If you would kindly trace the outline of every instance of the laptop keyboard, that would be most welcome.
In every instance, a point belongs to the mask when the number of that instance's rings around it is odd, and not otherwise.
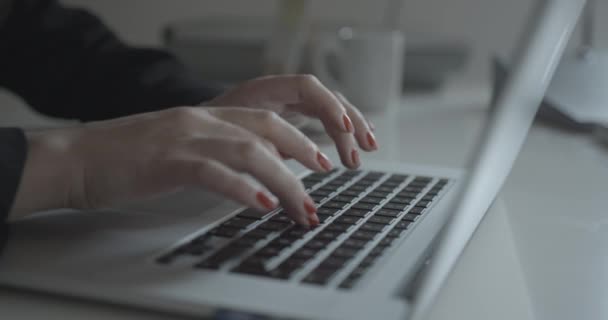
[[[169,264],[184,256],[195,259],[194,269],[223,270],[230,272],[324,286],[336,286],[342,289],[352,289],[362,279],[380,258],[419,221],[444,191],[450,180],[438,178],[353,170],[334,170],[328,173],[311,173],[302,180],[310,196],[319,204],[317,214],[321,224],[315,228],[306,229],[295,224],[281,209],[265,212],[252,209],[247,209],[202,234],[198,235],[157,259],[159,264]]]

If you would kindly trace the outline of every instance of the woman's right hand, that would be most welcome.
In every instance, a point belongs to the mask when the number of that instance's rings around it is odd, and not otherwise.
[[[66,207],[80,209],[101,208],[180,189],[185,186],[197,186],[218,193],[248,206],[262,210],[274,209],[280,202],[292,219],[305,226],[319,224],[314,202],[306,193],[299,179],[284,165],[278,151],[295,159],[314,171],[329,171],[333,166],[312,141],[272,111],[243,108],[179,107],[160,111],[100,122],[95,122],[76,127],[53,130],[27,132],[29,151],[25,169],[11,215],[12,219],[40,210]],[[262,184],[255,184],[241,173],[249,174]]]

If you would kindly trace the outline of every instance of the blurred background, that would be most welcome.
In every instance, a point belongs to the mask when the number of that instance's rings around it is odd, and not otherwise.
[[[488,99],[491,86],[488,76],[491,55],[509,56],[533,3],[533,0],[405,0],[395,7],[399,1],[342,0],[322,1],[309,0],[308,5],[308,19],[311,25],[330,30],[340,26],[361,26],[372,27],[385,26],[389,18],[398,22],[394,27],[403,31],[406,39],[406,53],[403,84],[405,90],[410,89],[436,90],[444,85],[448,78],[458,77],[458,97],[462,97],[462,88],[466,87],[470,93],[463,103],[480,103]],[[112,0],[106,1],[84,0],[63,0],[64,4],[85,8],[98,15],[127,43],[141,46],[168,47],[204,77],[232,82],[264,72],[258,65],[248,69],[242,65],[231,69],[246,70],[241,74],[219,74],[211,68],[214,64],[222,70],[229,70],[221,62],[212,55],[222,56],[221,51],[210,53],[208,39],[233,38],[244,30],[251,30],[249,42],[257,43],[260,48],[266,43],[262,40],[272,32],[267,30],[277,18],[281,0],[181,0],[177,1],[157,0]],[[17,120],[26,124],[32,115],[22,105],[20,101],[8,93],[0,91],[0,104],[5,111],[0,124]],[[595,15],[599,17],[608,15],[608,2],[599,1]],[[608,30],[608,19],[595,19],[596,30]],[[261,53],[255,51],[237,50],[228,46],[228,51],[239,52],[253,56]],[[596,44],[602,48],[608,47],[608,39],[597,37]],[[304,61],[298,71],[309,72]],[[238,26],[231,31],[223,32],[230,24]],[[577,44],[580,37],[579,33],[571,44],[571,48]],[[232,59],[245,63],[242,56],[233,56]],[[211,54],[201,59],[201,52]]]

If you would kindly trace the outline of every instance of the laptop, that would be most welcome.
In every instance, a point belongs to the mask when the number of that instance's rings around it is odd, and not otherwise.
[[[114,210],[91,212],[60,211],[48,213],[16,223],[0,264],[0,284],[192,316],[217,316],[228,310],[280,318],[315,319],[425,319],[444,282],[477,226],[494,200],[509,172],[525,139],[539,105],[584,5],[584,0],[540,0],[525,29],[512,64],[514,68],[494,100],[492,113],[467,171],[416,166],[403,163],[366,163],[366,170],[335,170],[328,173],[304,173],[302,182],[317,204],[321,225],[311,230],[299,228],[278,209],[268,212],[239,208],[228,202],[196,212],[150,213]]]

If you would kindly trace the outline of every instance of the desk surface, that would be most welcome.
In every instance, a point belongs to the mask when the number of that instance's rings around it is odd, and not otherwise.
[[[587,136],[564,132],[536,123],[501,196],[509,212],[498,214],[478,230],[471,245],[478,247],[477,258],[474,252],[464,256],[480,270],[493,269],[494,274],[509,273],[508,279],[521,276],[523,285],[481,286],[487,290],[503,291],[503,295],[519,295],[522,300],[503,305],[516,305],[524,309],[519,314],[540,319],[608,319],[608,285],[608,252],[604,249],[608,243],[608,215],[603,214],[608,204],[608,150],[596,144]],[[384,115],[373,116],[381,149],[379,153],[363,155],[363,159],[376,159],[458,167],[464,164],[484,120],[485,110],[480,105],[467,108],[430,107],[438,102],[437,97],[408,100],[403,108]],[[144,311],[106,305],[66,298],[0,288],[0,309],[3,315],[10,314],[11,318],[80,319],[86,317],[91,319],[168,319],[167,315],[159,315]],[[488,249],[489,237],[496,237],[492,243],[501,242],[514,253],[509,265],[492,264],[483,249]],[[456,279],[453,292],[471,291],[475,286]],[[480,275],[462,270],[454,276],[473,281]],[[324,149],[330,150],[330,145],[323,145]],[[335,160],[336,152],[329,152]],[[504,257],[511,255],[506,251]]]

